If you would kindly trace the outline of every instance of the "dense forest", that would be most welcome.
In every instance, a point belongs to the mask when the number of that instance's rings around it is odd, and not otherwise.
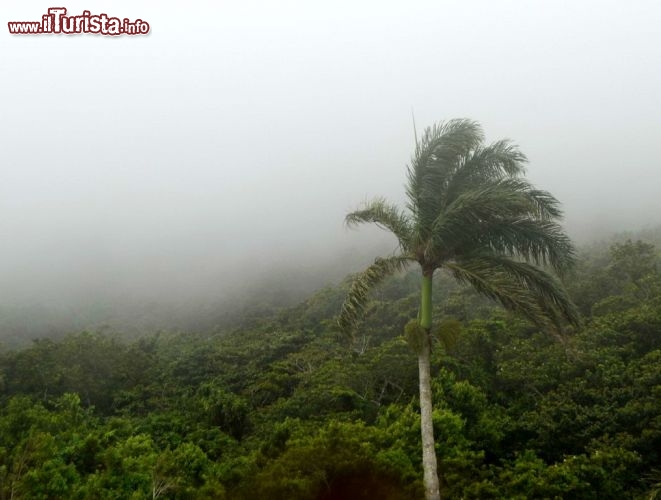
[[[258,304],[210,332],[159,332],[133,339],[106,331],[86,331],[55,339],[41,338],[24,348],[5,347],[0,353],[0,499],[104,498],[315,499],[405,499],[422,497],[417,368],[414,355],[403,337],[404,325],[416,314],[419,302],[419,274],[414,271],[390,278],[374,293],[355,341],[349,344],[338,335],[335,321],[350,281],[322,289],[297,305],[276,308],[267,303]],[[437,273],[434,278],[435,343],[432,362],[433,419],[444,497],[449,498],[506,498],[643,499],[661,497],[661,283],[657,232],[584,247],[566,285],[583,318],[583,325],[555,338]]]

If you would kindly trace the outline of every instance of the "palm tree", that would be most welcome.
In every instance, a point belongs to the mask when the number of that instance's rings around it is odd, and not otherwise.
[[[422,270],[421,300],[418,318],[406,326],[407,339],[418,355],[422,450],[425,494],[428,500],[441,499],[433,432],[430,363],[432,344],[432,278],[436,270],[445,271],[461,283],[470,285],[478,292],[501,303],[504,307],[521,313],[541,327],[558,333],[565,319],[576,326],[579,322],[577,310],[560,282],[551,272],[560,275],[574,262],[574,252],[571,242],[557,222],[562,217],[558,202],[550,193],[536,189],[522,177],[526,157],[517,147],[505,139],[485,146],[482,130],[478,123],[464,119],[456,119],[427,128],[419,141],[416,137],[415,151],[408,169],[406,192],[408,200],[405,211],[381,198],[375,199],[345,217],[348,226],[371,222],[393,233],[399,242],[399,253],[385,258],[380,258],[354,279],[341,310],[338,322],[342,330],[352,336],[357,322],[364,310],[370,290],[387,276],[402,270],[416,261]]]

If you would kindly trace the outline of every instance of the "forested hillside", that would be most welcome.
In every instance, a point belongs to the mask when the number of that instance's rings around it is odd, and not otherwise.
[[[102,498],[317,499],[405,499],[422,497],[416,358],[402,335],[405,323],[418,312],[420,277],[413,272],[390,279],[374,294],[356,342],[351,345],[340,339],[334,323],[349,282],[321,290],[297,306],[275,310],[260,305],[229,330],[221,328],[212,333],[160,332],[131,341],[107,332],[78,332],[57,340],[41,339],[24,349],[5,349],[0,355],[0,499]],[[566,285],[583,316],[584,326],[556,339],[437,274],[433,321],[439,326],[432,364],[436,442],[445,498],[503,498],[643,499],[661,496],[661,278],[658,273],[659,255],[652,233],[647,241],[629,240],[586,247]]]

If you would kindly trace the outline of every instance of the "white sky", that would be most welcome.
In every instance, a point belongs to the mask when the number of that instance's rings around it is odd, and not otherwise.
[[[423,2],[343,1],[197,2],[98,0],[64,2],[70,13],[92,12],[149,21],[153,31],[146,37],[54,36],[10,36],[6,27],[8,21],[39,20],[51,3],[5,0],[0,12],[0,289],[6,294],[71,293],[75,290],[201,290],[239,273],[252,280],[256,272],[302,259],[306,264],[367,245],[375,232],[346,232],[342,225],[343,215],[366,199],[380,194],[401,202],[406,165],[412,150],[411,108],[420,129],[438,120],[467,116],[482,122],[489,141],[509,136],[530,157],[529,178],[564,202],[568,228],[575,237],[661,222],[659,158],[661,146],[661,6],[655,1],[444,1]]]

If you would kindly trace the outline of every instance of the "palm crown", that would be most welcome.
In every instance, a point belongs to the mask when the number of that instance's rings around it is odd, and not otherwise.
[[[536,189],[522,177],[526,157],[515,145],[505,139],[485,146],[482,128],[474,120],[456,119],[427,128],[416,146],[408,171],[406,211],[379,197],[346,216],[346,224],[374,223],[393,233],[398,240],[400,253],[386,258],[379,258],[354,280],[341,311],[339,323],[344,331],[349,331],[363,311],[371,288],[388,275],[405,268],[410,262],[417,262],[429,279],[436,269],[445,269],[458,281],[472,285],[478,292],[498,301],[507,308],[519,311],[539,325],[560,328],[562,317],[575,324],[579,322],[578,313],[561,284],[547,269],[561,275],[573,263],[574,252],[571,242],[557,222],[562,216],[558,201],[548,192]]]

